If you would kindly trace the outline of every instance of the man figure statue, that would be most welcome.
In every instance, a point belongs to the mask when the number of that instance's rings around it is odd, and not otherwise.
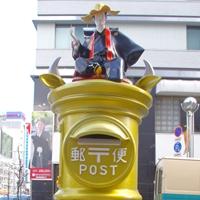
[[[120,11],[113,11],[108,5],[102,4],[96,4],[94,9],[92,9],[88,15],[82,17],[82,20],[88,24],[94,20],[96,26],[96,30],[87,38],[83,44],[72,34],[73,39],[72,44],[72,54],[75,61],[75,68],[74,81],[82,79],[93,78],[100,78],[107,79],[115,81],[123,81],[124,77],[124,73],[127,69],[129,67],[136,63],[141,55],[143,53],[144,49],[135,43],[126,36],[116,29],[117,30],[112,30],[106,26],[106,21],[107,15],[117,15]]]

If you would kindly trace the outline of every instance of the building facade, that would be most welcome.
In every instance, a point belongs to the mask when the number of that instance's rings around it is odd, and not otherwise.
[[[5,195],[9,197],[9,195],[16,195],[17,189],[17,181],[19,180],[18,176],[19,172],[19,167],[21,166],[23,168],[21,174],[25,174],[25,170],[28,170],[28,164],[25,162],[29,160],[28,155],[29,150],[28,145],[28,141],[27,137],[28,137],[25,126],[25,115],[21,112],[7,112],[0,115],[0,195]],[[25,177],[21,189],[21,193],[25,193],[28,189],[26,184],[29,178]]]
[[[139,159],[139,187],[144,199],[152,199],[153,195],[153,185],[155,165],[158,159],[164,156],[175,156],[174,145],[175,138],[174,134],[174,130],[178,125],[183,127],[187,124],[185,114],[181,108],[181,104],[186,97],[191,96],[195,97],[200,103],[200,2],[188,0],[145,0],[141,1],[137,0],[127,0],[121,1],[117,0],[107,1],[100,2],[110,5],[113,9],[120,10],[119,16],[108,17],[108,26],[115,28],[116,26],[121,31],[143,47],[145,51],[137,63],[127,71],[126,76],[134,82],[136,80],[144,74],[144,64],[143,59],[148,60],[153,66],[157,75],[161,76],[162,80],[153,92],[154,100],[154,104],[149,115],[144,121],[140,128]],[[66,82],[70,82],[74,71],[74,61],[72,57],[70,29],[74,29],[75,34],[82,42],[83,28],[88,26],[81,21],[81,16],[87,14],[92,7],[100,1],[82,0],[73,1],[67,0],[58,1],[56,0],[38,0],[38,17],[33,22],[37,32],[36,64],[35,71],[32,75],[35,84],[34,105],[34,110],[50,110],[47,99],[48,89],[39,82],[39,75],[47,72],[49,67],[57,57],[61,57],[59,64],[59,72]],[[200,143],[200,114],[199,110],[195,114],[195,156],[200,158],[200,151],[198,147]]]

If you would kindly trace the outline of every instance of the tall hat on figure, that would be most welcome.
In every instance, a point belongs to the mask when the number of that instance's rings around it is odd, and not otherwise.
[[[106,13],[108,15],[114,16],[118,14],[121,11],[116,11],[111,9],[108,5],[100,3],[97,3],[95,6],[86,16],[82,17],[82,20],[86,23],[90,23],[92,22],[95,15],[99,13]]]

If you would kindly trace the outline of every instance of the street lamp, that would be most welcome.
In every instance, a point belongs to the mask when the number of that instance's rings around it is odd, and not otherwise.
[[[182,109],[186,112],[187,126],[187,141],[189,141],[189,145],[187,155],[187,157],[194,157],[194,113],[198,110],[199,106],[196,99],[192,97],[187,97],[181,105]]]

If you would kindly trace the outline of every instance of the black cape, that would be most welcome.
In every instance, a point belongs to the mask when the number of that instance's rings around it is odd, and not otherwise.
[[[134,42],[122,33],[119,31],[116,33],[112,34],[113,41],[115,45],[116,50],[119,56],[124,59],[125,65],[125,70],[126,72],[127,68],[135,64],[138,60],[144,51],[144,49],[140,46]]]

